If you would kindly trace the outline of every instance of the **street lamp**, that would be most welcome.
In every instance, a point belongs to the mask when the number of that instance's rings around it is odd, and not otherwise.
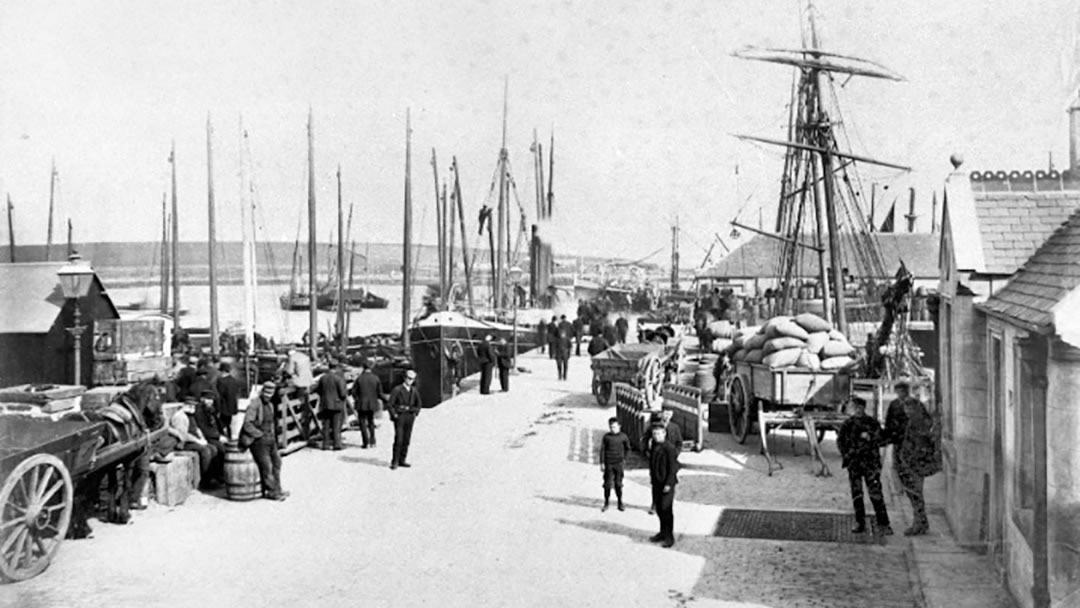
[[[518,289],[523,273],[522,269],[517,266],[513,266],[508,271],[508,276],[509,280],[512,285],[513,333],[513,348],[512,369],[517,370],[516,359],[518,352],[517,310],[518,304]]]
[[[81,314],[79,300],[87,295],[95,273],[90,264],[82,260],[78,254],[72,254],[69,258],[69,262],[57,272],[65,299],[73,300],[74,312],[74,325],[67,330],[74,337],[74,385],[81,385],[81,336],[87,327],[80,324]]]

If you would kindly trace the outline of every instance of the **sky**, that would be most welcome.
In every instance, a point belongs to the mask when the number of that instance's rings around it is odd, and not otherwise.
[[[169,148],[176,141],[180,240],[205,240],[207,232],[207,121],[210,116],[219,240],[240,240],[241,126],[248,132],[245,176],[254,183],[260,239],[289,241],[306,229],[307,115],[314,115],[318,240],[328,240],[336,224],[336,170],[341,166],[343,201],[356,207],[352,235],[357,241],[401,242],[405,170],[405,113],[411,111],[414,220],[419,241],[434,243],[432,148],[436,149],[440,181],[448,179],[451,156],[459,162],[471,245],[476,245],[475,214],[489,194],[501,140],[504,79],[508,79],[507,146],[519,199],[531,219],[534,211],[533,132],[545,143],[555,136],[555,239],[557,251],[667,262],[671,223],[680,222],[683,265],[698,265],[716,233],[729,242],[730,220],[768,225],[775,212],[783,152],[736,139],[733,132],[783,139],[792,69],[731,57],[742,46],[798,48],[805,2],[793,0],[564,1],[291,1],[211,0],[117,2],[6,0],[0,7],[0,188],[13,198],[16,243],[46,242],[50,163],[55,159],[59,177],[54,241],[63,242],[67,217],[73,222],[76,241],[156,241],[161,232],[161,201],[170,184]],[[916,188],[920,230],[928,230],[931,194],[940,191],[954,151],[965,157],[964,170],[1035,169],[1068,166],[1067,108],[1080,82],[1080,5],[1071,0],[953,2],[818,0],[822,47],[878,61],[907,78],[899,83],[861,78],[836,82],[854,152],[913,167],[911,174],[881,169],[864,170],[861,177],[906,200],[908,186]]]

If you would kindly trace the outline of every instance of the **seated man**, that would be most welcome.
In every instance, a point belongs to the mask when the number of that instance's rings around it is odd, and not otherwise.
[[[196,452],[199,457],[201,479],[206,481],[211,464],[216,456],[215,448],[209,444],[199,429],[194,419],[198,399],[193,396],[188,396],[185,400],[182,407],[170,418],[168,432],[173,441],[176,450],[183,450]]]
[[[208,479],[204,479],[204,485],[224,485],[224,446],[221,441],[222,435],[228,435],[219,412],[217,393],[209,389],[203,389],[194,414],[194,419],[196,426],[203,437],[215,453],[210,467]]]

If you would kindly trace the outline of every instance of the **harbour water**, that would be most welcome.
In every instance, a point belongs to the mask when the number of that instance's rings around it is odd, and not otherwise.
[[[256,307],[255,328],[259,333],[278,342],[298,342],[308,328],[308,310],[288,311],[280,309],[278,297],[289,288],[284,284],[265,284],[258,287],[255,301]],[[391,285],[376,285],[371,288],[374,293],[389,300],[388,308],[355,310],[351,312],[350,335],[357,336],[386,332],[401,332],[402,287]],[[187,327],[208,327],[210,323],[209,285],[184,285],[181,289],[181,308],[189,311],[181,317],[181,325]],[[218,286],[219,328],[224,331],[232,327],[239,328],[243,325],[244,287],[237,285]],[[156,288],[110,288],[108,293],[117,307],[132,303],[147,301],[154,305],[147,309],[134,311],[122,310],[121,317],[132,318],[157,312],[158,294]],[[332,336],[337,312],[321,310],[317,312],[319,331]],[[417,285],[412,291],[412,318],[420,311],[426,287]]]

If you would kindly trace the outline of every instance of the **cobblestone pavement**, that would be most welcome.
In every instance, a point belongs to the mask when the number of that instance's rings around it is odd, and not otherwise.
[[[283,479],[292,496],[285,502],[233,503],[207,494],[194,495],[182,506],[137,512],[132,526],[113,526],[96,522],[94,539],[65,542],[51,567],[32,581],[0,587],[0,606],[35,608],[70,606],[393,606],[768,606],[917,606],[902,537],[890,537],[886,545],[715,538],[711,533],[724,507],[848,511],[847,487],[831,437],[824,444],[835,478],[814,477],[804,438],[774,437],[774,449],[787,468],[768,477],[755,440],[739,447],[725,435],[710,435],[703,453],[684,453],[675,507],[676,547],[664,550],[646,540],[657,528],[657,519],[647,514],[649,498],[647,471],[635,459],[626,479],[627,512],[602,511],[601,475],[594,454],[613,408],[599,408],[589,393],[588,358],[573,358],[568,382],[555,381],[554,363],[542,355],[524,355],[518,363],[532,372],[513,377],[511,393],[481,396],[472,391],[423,414],[418,419],[410,453],[413,469],[388,469],[393,428],[383,423],[376,450],[360,450],[358,432],[347,432],[345,452],[302,451],[285,458]]]

